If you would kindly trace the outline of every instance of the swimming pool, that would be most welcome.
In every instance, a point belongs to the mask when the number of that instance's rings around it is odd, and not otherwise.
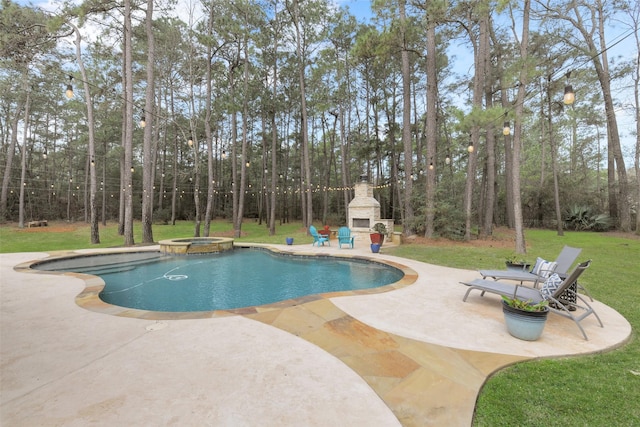
[[[232,251],[209,255],[172,256],[148,255],[139,260],[129,255],[130,262],[108,262],[100,259],[83,261],[85,266],[64,266],[66,271],[75,271],[99,276],[106,284],[99,294],[101,301],[118,306],[151,311],[182,312],[224,310],[263,305],[305,296],[340,291],[352,291],[379,287],[396,282],[403,278],[404,272],[395,267],[371,261],[325,256],[304,256],[283,254],[255,248],[237,248]],[[50,270],[59,269],[45,263],[40,268]]]

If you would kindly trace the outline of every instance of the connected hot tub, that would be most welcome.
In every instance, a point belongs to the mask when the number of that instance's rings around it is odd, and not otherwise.
[[[159,242],[161,253],[174,255],[189,254],[199,254],[225,252],[233,249],[233,245],[234,239],[221,237],[195,237],[193,238],[186,238],[163,240]]]

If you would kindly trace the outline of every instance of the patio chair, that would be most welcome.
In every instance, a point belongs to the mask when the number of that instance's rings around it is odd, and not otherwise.
[[[479,272],[483,279],[492,278],[495,280],[512,280],[521,282],[532,282],[536,283],[553,273],[557,273],[561,276],[566,275],[569,270],[581,252],[582,249],[565,246],[560,253],[555,261],[551,262],[546,261],[542,258],[538,258],[536,263],[531,271],[513,269],[501,270],[480,270]]]
[[[547,277],[553,273],[557,273],[561,278],[565,277],[583,249],[566,246],[564,247],[554,262],[550,262],[538,257],[536,263],[531,271],[521,270],[480,270],[479,272],[484,280],[489,277],[495,280],[509,280],[518,281],[522,284],[525,282],[533,282],[535,287]],[[593,298],[588,291],[588,290],[581,285],[577,285],[589,298],[593,302]]]
[[[351,235],[351,232],[349,228],[345,226],[339,228],[338,233],[338,239],[339,247],[341,248],[343,244],[348,245],[352,248],[354,247],[354,236]]]
[[[312,243],[312,247],[313,246],[317,244],[318,247],[322,244],[323,247],[325,242],[330,246],[330,242],[329,237],[326,237],[319,234],[316,228],[312,225],[309,228],[309,232],[315,241]]]
[[[472,290],[480,290],[483,297],[486,292],[523,300],[531,300],[534,304],[547,299],[551,312],[573,319],[587,341],[589,339],[580,322],[591,314],[595,316],[600,326],[604,327],[598,315],[585,299],[577,293],[573,284],[577,282],[578,277],[589,267],[591,260],[579,264],[566,278],[562,279],[557,274],[553,274],[545,280],[543,286],[539,289],[517,284],[493,280],[478,279],[468,282],[461,282],[469,287],[462,300],[465,301]],[[562,296],[569,292],[576,301],[569,302]],[[572,311],[579,312],[576,316]]]

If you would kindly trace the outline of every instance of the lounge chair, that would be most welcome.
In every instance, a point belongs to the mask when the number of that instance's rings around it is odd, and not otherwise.
[[[521,270],[480,270],[483,279],[489,277],[495,280],[509,280],[518,281],[522,284],[525,282],[533,282],[535,288],[540,283],[553,273],[557,273],[562,278],[566,277],[571,267],[575,262],[582,250],[583,249],[565,246],[560,253],[555,261],[549,262],[537,257],[537,261],[531,271]],[[586,288],[578,284],[577,286],[593,301],[592,297]]]
[[[576,292],[572,286],[578,278],[590,264],[590,260],[578,265],[566,278],[562,279],[556,274],[552,274],[544,283],[540,289],[533,288],[519,284],[493,280],[478,279],[468,282],[461,282],[469,287],[463,298],[464,302],[472,290],[480,290],[482,296],[487,292],[523,300],[530,300],[535,303],[545,300],[549,301],[549,306],[551,311],[569,318],[575,322],[586,340],[589,339],[579,321],[593,314],[602,328],[603,324],[598,315],[585,299]],[[562,298],[568,291],[576,301],[569,302]],[[572,311],[581,311],[576,315],[572,314]]]
[[[354,247],[354,236],[351,235],[351,232],[349,228],[345,226],[339,228],[338,233],[338,239],[339,247],[341,248],[343,244],[348,245],[352,248]]]
[[[479,272],[483,279],[492,278],[495,280],[512,280],[521,282],[532,282],[537,283],[544,279],[553,273],[558,273],[561,277],[566,275],[573,264],[576,260],[582,249],[565,246],[560,253],[554,262],[549,262],[539,258],[531,271],[513,269],[511,270],[480,270]]]
[[[309,228],[309,232],[314,239],[312,246],[317,244],[318,247],[322,244],[323,247],[325,242],[330,246],[330,242],[329,237],[325,237],[319,234],[316,228],[312,225]]]

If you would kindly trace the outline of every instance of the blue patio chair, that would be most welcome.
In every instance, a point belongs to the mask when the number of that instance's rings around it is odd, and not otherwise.
[[[312,225],[309,228],[309,232],[314,239],[314,241],[312,245],[313,246],[317,244],[318,247],[322,244],[323,247],[325,242],[330,246],[330,242],[328,237],[325,237],[319,234],[316,228]]]
[[[354,236],[352,236],[349,228],[345,226],[339,228],[338,233],[338,237],[339,247],[341,248],[343,244],[348,245],[352,248],[354,247]]]

